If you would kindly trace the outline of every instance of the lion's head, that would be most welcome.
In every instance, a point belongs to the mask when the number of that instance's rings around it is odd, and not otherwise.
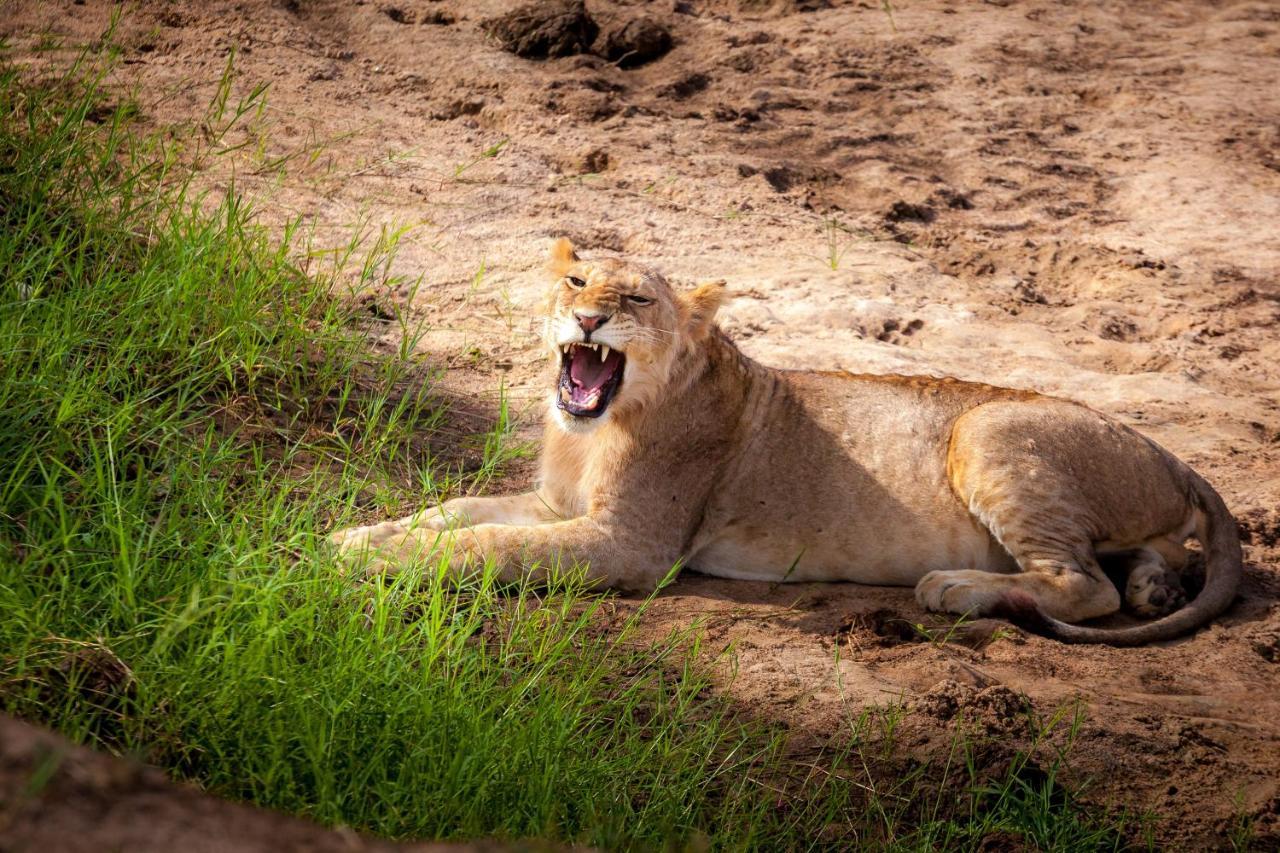
[[[558,374],[551,402],[551,415],[563,429],[574,432],[588,431],[608,417],[619,417],[643,407],[671,385],[709,331],[725,290],[723,281],[702,284],[688,293],[677,292],[661,274],[647,267],[613,258],[579,259],[568,239],[560,238],[551,247],[550,269],[554,277],[545,334]]]

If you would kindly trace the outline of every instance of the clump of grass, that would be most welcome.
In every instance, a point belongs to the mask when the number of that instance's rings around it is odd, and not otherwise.
[[[712,690],[694,629],[654,646],[635,639],[635,617],[601,632],[601,600],[568,583],[554,590],[499,590],[486,578],[452,591],[431,563],[388,582],[347,579],[322,544],[322,533],[361,512],[425,502],[455,482],[433,465],[429,438],[447,415],[409,352],[373,358],[350,306],[332,297],[342,266],[320,277],[297,265],[296,226],[272,239],[238,196],[196,193],[181,164],[199,159],[137,130],[131,105],[109,106],[81,65],[66,78],[37,87],[0,68],[0,635],[0,707],[102,748],[137,754],[217,793],[392,837],[531,836],[624,848],[705,843],[728,848],[799,849],[872,838],[896,849],[922,849],[938,838],[966,838],[964,824],[928,823],[926,833],[885,826],[850,769],[861,754],[857,737],[832,756],[823,779],[782,790],[783,740],[765,727],[741,724]],[[503,459],[504,421],[485,444],[483,478]],[[239,116],[253,111],[220,91],[214,110]],[[385,258],[355,264],[358,276],[385,276]],[[1022,803],[1046,792],[1035,784],[1001,800]]]
[[[848,247],[845,243],[846,237],[850,232],[849,228],[835,218],[825,218],[822,223],[826,252],[821,258],[825,266],[834,271],[839,269],[841,261]]]

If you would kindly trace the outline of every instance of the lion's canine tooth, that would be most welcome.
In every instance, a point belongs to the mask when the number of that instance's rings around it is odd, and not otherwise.
[[[610,348],[606,345],[602,345],[600,352],[601,352],[601,360],[602,362],[606,361],[608,357],[610,352]]]

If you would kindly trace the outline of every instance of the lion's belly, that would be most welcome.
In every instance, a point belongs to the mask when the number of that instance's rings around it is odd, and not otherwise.
[[[812,581],[846,581],[882,585],[912,585],[932,570],[974,569],[1006,572],[1013,568],[1011,560],[983,529],[967,524],[936,525],[912,523],[894,530],[862,528],[855,523],[834,531],[811,531],[798,535],[795,527],[776,526],[767,531],[751,525],[732,525],[699,540],[689,562],[691,568],[708,575],[737,579],[797,582]]]

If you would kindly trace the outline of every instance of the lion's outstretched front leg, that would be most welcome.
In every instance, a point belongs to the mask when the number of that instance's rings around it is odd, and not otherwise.
[[[479,571],[486,562],[493,562],[497,579],[507,582],[528,578],[537,583],[545,582],[553,572],[568,572],[576,567],[584,571],[587,580],[603,587],[644,592],[654,589],[680,557],[676,552],[658,544],[657,537],[644,539],[588,516],[532,527],[523,527],[485,524],[455,531],[456,545],[450,568],[460,577]]]
[[[392,574],[409,565],[431,561],[449,553],[449,574],[454,581],[479,573],[488,561],[493,563],[497,580],[512,582],[527,578],[539,583],[547,581],[551,573],[581,567],[588,580],[605,587],[641,591],[653,590],[679,557],[586,516],[574,519],[536,525],[481,524],[442,531],[423,525],[387,533],[387,525],[377,525],[381,530],[361,549],[342,547],[352,561],[364,561],[367,572]]]
[[[559,521],[564,519],[539,491],[515,495],[495,497],[459,497],[411,516],[413,526],[428,526],[438,530],[489,524],[529,526]]]
[[[494,497],[460,497],[400,519],[364,526],[343,529],[330,535],[329,540],[345,555],[377,548],[390,541],[419,529],[438,532],[458,527],[468,527],[479,524],[529,525],[548,523],[561,519],[554,509],[539,492],[535,491],[517,495]]]

